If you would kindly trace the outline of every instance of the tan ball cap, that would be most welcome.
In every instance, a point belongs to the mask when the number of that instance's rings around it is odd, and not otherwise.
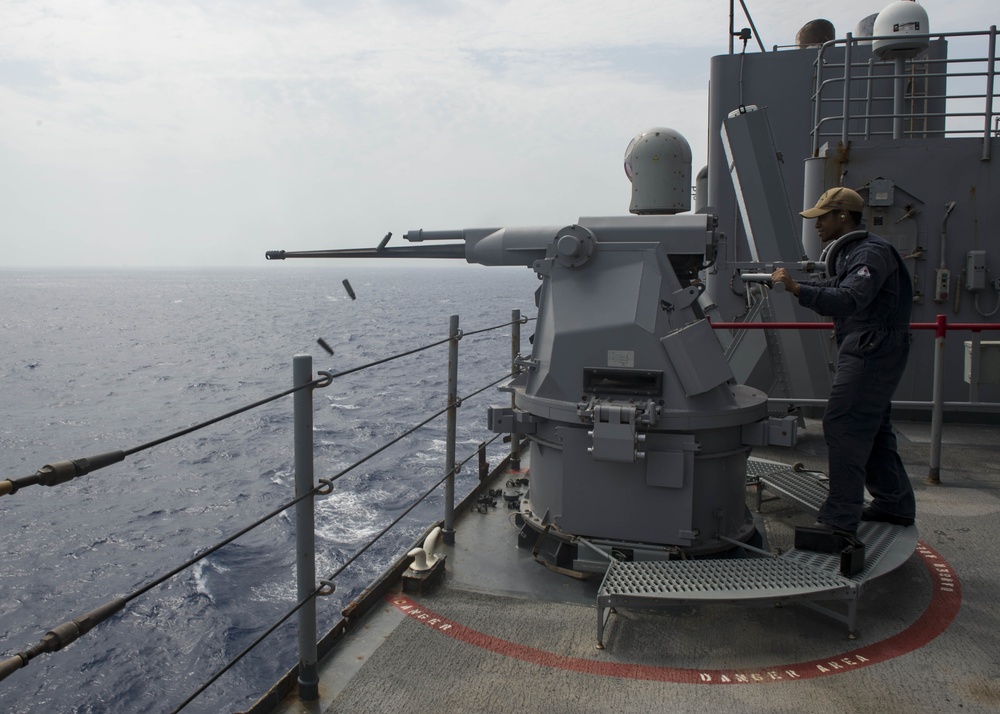
[[[840,210],[851,212],[861,212],[864,206],[864,201],[858,193],[850,189],[838,186],[823,193],[813,208],[800,212],[804,218],[816,218],[829,212]]]

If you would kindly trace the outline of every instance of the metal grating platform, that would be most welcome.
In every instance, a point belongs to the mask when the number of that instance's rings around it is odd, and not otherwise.
[[[821,568],[810,562],[800,563],[786,556],[737,559],[635,562],[612,562],[598,591],[597,600],[598,625],[597,630],[598,647],[603,649],[605,625],[610,614],[606,609],[620,607],[655,608],[686,601],[696,601],[716,603],[783,603],[787,601],[832,600],[846,601],[848,610],[846,617],[822,608],[825,613],[845,622],[853,634],[855,627],[855,606],[860,587],[859,583],[838,575],[839,561],[833,556],[826,556],[834,561],[832,571],[823,563]]]
[[[855,587],[846,579],[829,574],[808,564],[800,564],[780,557],[725,560],[653,561],[647,562],[614,562],[609,568],[599,592],[599,598],[615,596],[620,603],[671,594],[690,599],[729,601],[752,599],[770,599],[783,596],[809,594],[837,589],[849,590]]]
[[[762,476],[778,471],[785,471],[790,468],[787,464],[750,457],[747,461],[746,473],[749,481],[756,481]]]
[[[848,579],[859,585],[859,593],[869,581],[895,569],[908,559],[915,549],[918,541],[918,529],[914,526],[906,527],[874,522],[863,522],[858,531],[858,537],[866,545],[866,557],[865,566],[861,572]],[[839,575],[839,557],[835,555],[793,549],[782,555],[781,559],[793,561],[803,566]]]
[[[863,522],[857,535],[866,545],[866,562],[862,571],[850,578],[840,575],[840,556],[793,549],[779,556],[708,560],[685,560],[630,562],[612,561],[597,594],[598,647],[603,648],[605,623],[616,607],[657,608],[687,601],[714,603],[774,603],[797,602],[846,624],[852,639],[856,628],[857,601],[867,582],[898,567],[910,557],[916,547],[918,536],[916,526],[904,527],[883,523]],[[811,472],[797,472],[784,464],[750,460],[747,473],[758,482],[758,503],[761,489],[767,489],[814,516],[827,495],[826,483]],[[845,605],[846,613],[823,605],[823,601],[839,601]]]
[[[818,478],[810,472],[797,472],[786,467],[784,469],[760,474],[757,481],[757,508],[759,513],[762,502],[762,495],[764,490],[768,490],[774,493],[781,499],[789,502],[801,510],[814,516],[818,514],[820,507],[827,497],[828,489],[825,481]]]

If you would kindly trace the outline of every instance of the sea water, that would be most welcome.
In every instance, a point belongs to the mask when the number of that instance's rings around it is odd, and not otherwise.
[[[378,264],[329,262],[223,269],[0,269],[0,479],[28,477],[47,463],[137,447],[291,388],[293,355],[312,354],[315,370],[342,371],[445,339],[451,314],[467,333],[509,322],[512,308],[534,317],[535,274],[526,269],[415,262]],[[0,659],[25,650],[52,628],[118,597],[125,597],[294,498],[292,397],[287,397],[130,456],[122,462],[56,487],[32,486],[0,499]],[[170,712],[295,605],[294,513],[291,509],[137,598],[117,614],[62,651],[39,656],[0,683],[0,712]],[[335,475],[447,405],[447,345],[443,345],[342,377],[314,393],[315,477]],[[316,505],[317,575],[326,578],[444,475],[444,417],[344,475]],[[297,662],[295,616],[184,709],[188,712],[227,712],[243,710]],[[336,579],[337,593],[317,600],[321,634],[340,618],[340,611],[443,512],[443,489],[439,489]],[[510,372],[510,326],[461,339],[458,393],[467,395]],[[459,409],[458,458],[463,459],[487,438],[486,406],[509,403],[508,396],[491,387]],[[476,479],[474,461],[458,476],[458,495],[469,491]],[[489,448],[494,465],[506,447],[498,439]],[[320,337],[334,350],[332,357],[316,344]],[[343,280],[348,279],[357,297],[348,296]],[[524,352],[533,327],[524,326]]]

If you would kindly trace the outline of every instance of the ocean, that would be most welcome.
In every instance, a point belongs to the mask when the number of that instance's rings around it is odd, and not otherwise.
[[[459,314],[464,333],[509,322],[512,308],[532,318],[537,279],[531,270],[407,261],[287,262],[244,268],[0,269],[0,375],[0,479],[28,477],[47,463],[134,448],[292,387],[292,356],[311,353],[315,370],[342,371],[447,338],[449,315]],[[290,396],[181,438],[140,452],[119,463],[55,487],[33,486],[1,498],[0,659],[36,644],[47,630],[139,588],[293,498],[292,400]],[[122,611],[60,652],[41,655],[0,683],[0,711],[11,713],[170,712],[295,604],[294,513],[290,510],[134,600]],[[447,345],[441,346],[343,377],[313,394],[316,478],[330,477],[446,405]],[[317,576],[324,579],[444,475],[445,421],[443,417],[339,479],[332,495],[316,500]],[[297,662],[294,617],[183,711],[195,713],[235,712],[246,708]],[[337,593],[317,601],[320,634],[339,620],[341,610],[443,512],[441,488],[336,579]],[[510,372],[510,326],[463,338],[460,343],[459,394],[470,394]],[[493,387],[460,408],[457,457],[462,460],[487,438],[486,406],[510,401]],[[457,477],[456,492],[463,496],[476,483],[474,461]],[[493,466],[508,448],[498,438],[488,449]],[[522,327],[523,352],[527,352],[531,323]],[[321,337],[335,350],[332,358],[316,344]],[[348,279],[358,299],[348,297],[343,280]]]

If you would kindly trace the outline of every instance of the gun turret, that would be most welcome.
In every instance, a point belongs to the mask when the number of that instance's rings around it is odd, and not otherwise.
[[[564,542],[561,548],[576,549],[572,537],[583,534],[605,544],[631,542],[637,555],[648,547],[651,557],[661,557],[663,546],[679,547],[694,555],[728,549],[734,540],[747,540],[755,529],[744,502],[747,446],[771,443],[772,435],[794,431],[794,424],[768,428],[765,394],[737,384],[722,347],[698,304],[704,289],[698,273],[715,261],[718,240],[715,217],[707,214],[583,217],[573,225],[407,232],[405,238],[412,246],[389,248],[385,238],[377,248],[267,254],[269,259],[297,257],[348,258],[446,257],[489,266],[530,266],[543,280],[537,295],[538,317],[530,357],[517,358],[523,371],[503,388],[513,394],[513,407],[490,409],[489,422],[493,431],[523,434],[529,440],[532,477],[530,497],[523,500],[520,516],[528,527]]]

